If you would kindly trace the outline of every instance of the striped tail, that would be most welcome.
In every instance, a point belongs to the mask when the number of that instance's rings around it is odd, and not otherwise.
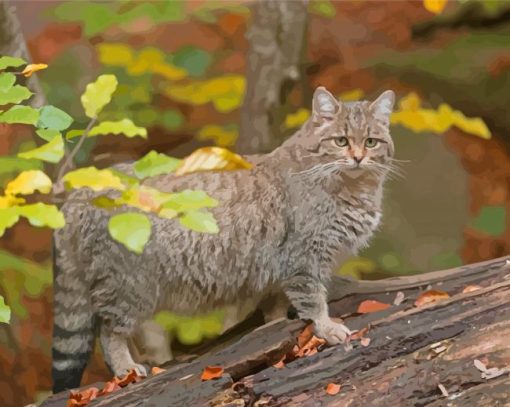
[[[53,391],[55,393],[68,389],[79,387],[83,372],[86,366],[94,345],[94,318],[87,292],[87,285],[72,259],[59,256],[55,247],[56,242],[54,238],[53,247],[54,299],[54,316],[52,354],[52,369]],[[68,257],[73,253],[65,250]]]

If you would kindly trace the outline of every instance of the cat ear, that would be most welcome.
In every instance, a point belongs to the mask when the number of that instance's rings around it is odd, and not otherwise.
[[[389,121],[390,114],[392,113],[395,99],[395,95],[393,91],[387,90],[380,95],[375,101],[371,103],[370,108],[376,119],[378,119],[386,122]]]
[[[337,113],[340,109],[340,104],[332,94],[323,87],[321,86],[316,89],[313,96],[313,101],[312,105],[313,109],[313,118],[315,122],[319,122],[323,119],[332,120]]]

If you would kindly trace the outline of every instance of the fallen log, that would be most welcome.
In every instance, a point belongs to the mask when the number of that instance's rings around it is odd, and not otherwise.
[[[195,349],[200,355],[190,362],[168,366],[166,371],[92,401],[89,406],[221,406],[317,406],[384,406],[393,404],[407,406],[451,406],[503,405],[510,397],[510,256],[443,271],[371,282],[337,279],[331,293],[336,299],[330,303],[331,316],[342,317],[350,328],[367,331],[364,343],[352,341],[353,349],[347,352],[342,345],[326,348],[312,355],[298,358],[278,368],[272,366],[295,347],[297,337],[306,325],[302,321],[281,319],[247,332],[250,325],[245,323],[230,330],[211,344]],[[416,299],[427,289],[440,290],[449,294],[449,298],[421,306],[415,306]],[[358,305],[367,298],[391,305],[382,311],[361,314],[357,313]],[[209,365],[222,366],[225,372],[219,380],[201,381],[200,374]],[[65,406],[69,391],[48,398],[41,406],[47,407]],[[329,394],[324,390],[329,383],[341,385],[338,394]],[[254,314],[251,322],[260,322],[260,315]],[[401,303],[393,306],[397,293]]]

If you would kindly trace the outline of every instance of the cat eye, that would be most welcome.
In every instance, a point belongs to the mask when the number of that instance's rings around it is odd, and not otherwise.
[[[348,145],[349,143],[347,137],[339,137],[334,139],[335,144],[340,147],[344,147]]]
[[[374,148],[380,142],[377,139],[373,138],[367,138],[365,141],[365,147],[368,148]]]

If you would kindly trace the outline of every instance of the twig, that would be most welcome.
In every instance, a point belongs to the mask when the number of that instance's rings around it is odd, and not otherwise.
[[[60,168],[55,184],[59,184],[67,169],[72,167],[73,163],[73,159],[83,144],[88,135],[88,134],[95,124],[97,120],[97,117],[93,117],[87,126],[83,133],[78,142],[67,156],[65,162]]]

